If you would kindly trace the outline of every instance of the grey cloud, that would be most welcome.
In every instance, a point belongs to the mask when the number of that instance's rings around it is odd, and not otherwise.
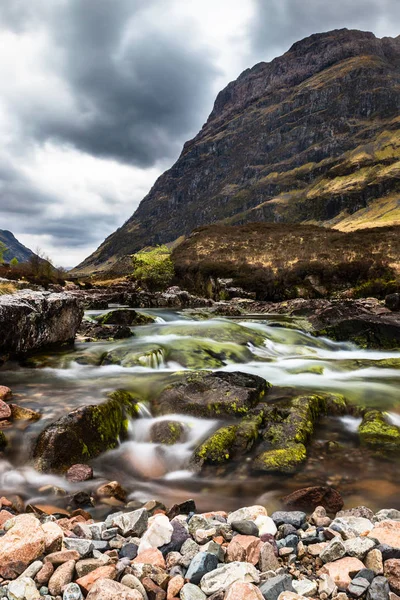
[[[63,216],[62,219],[48,218],[42,222],[36,222],[30,225],[29,230],[29,234],[46,235],[51,236],[53,247],[62,247],[67,246],[76,248],[89,246],[97,242],[99,238],[103,238],[110,234],[116,227],[118,223],[117,219],[110,216],[100,215],[94,215],[88,216],[84,219],[78,215],[71,217],[67,217]]]
[[[54,199],[34,187],[29,179],[17,168],[12,165],[8,160],[4,158],[0,160],[0,215],[11,216],[34,216],[40,214]]]
[[[389,32],[392,36],[400,35],[400,4],[398,0],[337,0],[330,2],[323,0],[255,0],[255,14],[249,32],[253,51],[258,60],[266,60],[284,52],[295,42],[312,34],[343,27],[372,31],[379,35],[381,29]]]

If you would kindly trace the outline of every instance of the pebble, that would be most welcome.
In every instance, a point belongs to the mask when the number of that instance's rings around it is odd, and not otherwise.
[[[289,524],[298,529],[305,523],[307,515],[303,512],[299,511],[276,511],[270,516],[277,526],[284,524]]]
[[[49,591],[51,595],[56,596],[60,595],[63,589],[67,584],[71,583],[73,578],[75,567],[75,562],[72,560],[64,563],[58,567],[50,578],[48,585]]]
[[[205,552],[200,552],[193,558],[190,564],[185,577],[190,583],[198,584],[204,575],[217,568],[218,564],[218,560],[217,555]]]
[[[146,550],[159,547],[170,543],[172,538],[172,534],[174,530],[167,516],[165,515],[158,515],[153,517],[151,522],[141,539],[138,551],[139,554]]]
[[[68,584],[63,593],[63,600],[83,600],[83,596],[80,587],[75,583],[72,583]]]
[[[230,523],[233,530],[243,535],[254,536],[259,536],[259,530],[256,524],[253,521],[246,520],[242,521],[235,521]]]
[[[187,583],[182,588],[180,592],[180,596],[181,600],[206,600],[207,596],[200,588],[193,584]]]
[[[140,509],[127,513],[122,513],[112,519],[111,523],[113,527],[117,527],[123,536],[141,536],[146,531],[148,523],[148,512],[144,509]]]
[[[232,584],[237,581],[241,581],[253,583],[258,583],[260,579],[258,571],[253,565],[249,563],[234,562],[228,564],[222,565],[213,571],[204,575],[200,583],[201,590],[207,595],[211,595],[218,592],[225,590]]]
[[[94,548],[94,543],[90,540],[83,539],[77,538],[65,538],[64,543],[66,550],[74,550],[78,553],[81,558],[85,558],[92,552]]]
[[[40,596],[39,590],[38,590],[34,581],[29,577],[20,577],[14,581],[10,582],[8,586],[8,590],[7,595],[9,600],[38,600]]]
[[[321,560],[325,563],[327,563],[338,560],[346,555],[346,547],[344,543],[341,538],[335,536],[322,551],[320,555]]]
[[[288,592],[295,591],[292,585],[292,576],[285,574],[284,576],[283,574],[272,577],[260,586],[260,590],[264,598],[266,598],[269,600],[277,600],[281,593],[288,591]]]

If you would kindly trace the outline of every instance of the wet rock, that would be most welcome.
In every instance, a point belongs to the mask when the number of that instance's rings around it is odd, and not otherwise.
[[[392,293],[394,294],[387,295],[385,299],[385,306],[390,310],[395,312],[400,311],[400,293]]]
[[[0,420],[5,419],[9,419],[11,416],[11,409],[9,405],[2,400],[0,398]]]
[[[4,402],[5,401],[9,400],[12,396],[12,392],[10,388],[6,386],[0,385],[0,400]]]
[[[51,595],[56,596],[61,595],[63,588],[71,582],[73,578],[75,567],[75,562],[71,560],[66,562],[58,567],[50,578],[48,585],[49,591]]]
[[[296,443],[285,447],[266,451],[258,455],[252,464],[254,470],[257,471],[283,473],[291,474],[296,472],[305,461],[307,456],[305,445]]]
[[[112,481],[104,484],[99,487],[96,491],[96,496],[99,498],[115,498],[121,501],[121,502],[125,502],[127,498],[127,493],[125,489],[116,481]]]
[[[29,565],[43,554],[45,547],[45,534],[39,522],[35,517],[28,515],[21,515],[14,518],[12,526],[3,537],[0,537],[0,575],[7,579],[14,579],[24,571]]]
[[[70,467],[67,472],[66,475],[67,480],[74,483],[78,482],[82,482],[90,480],[93,478],[93,469],[89,465],[81,464],[75,464]]]
[[[202,579],[200,583],[201,590],[207,595],[211,595],[224,590],[237,581],[248,583],[259,583],[259,575],[257,569],[249,563],[233,562],[219,567],[213,571],[205,575]]]
[[[188,414],[200,417],[214,417],[218,415],[243,416],[265,396],[270,386],[265,380],[257,376],[236,372],[194,372],[183,375],[179,382],[172,384],[161,393],[154,403],[154,409],[157,414],[166,414],[171,413]]]
[[[291,510],[304,510],[306,511],[313,510],[318,506],[322,506],[330,513],[336,513],[342,509],[344,503],[342,497],[334,488],[319,486],[315,486],[313,487],[303,488],[294,492],[283,498],[283,502],[286,507]]]
[[[133,336],[134,335],[129,326],[117,325],[104,325],[90,321],[83,321],[78,331],[78,340],[88,342],[94,342],[100,340],[105,340],[109,341],[114,340],[125,339]]]
[[[27,577],[21,577],[14,581],[10,582],[7,595],[9,600],[39,600],[40,596],[39,592],[36,587],[35,582],[31,578]]]
[[[210,572],[217,568],[218,564],[218,559],[216,555],[211,553],[204,552],[200,552],[192,559],[185,577],[190,583],[199,584],[201,579],[205,574]]]
[[[359,559],[347,557],[330,563],[325,564],[321,571],[323,573],[327,574],[335,583],[339,589],[346,590],[352,579],[360,570],[364,568],[363,564]]]
[[[137,591],[110,579],[105,578],[101,578],[92,584],[92,585],[88,595],[87,594],[86,600],[143,600],[143,596]]]
[[[227,548],[227,562],[243,562],[250,563],[256,566],[260,558],[260,554],[263,543],[258,537],[243,535],[239,534],[232,539]]]
[[[154,423],[150,430],[150,438],[152,443],[156,443],[168,445],[172,445],[178,443],[183,443],[186,438],[186,430],[185,425],[177,421],[169,420],[163,420]]]
[[[228,590],[223,600],[263,600],[263,596],[261,592],[258,587],[251,583],[235,582]]]
[[[260,586],[260,590],[263,596],[267,600],[278,600],[278,598],[282,592],[289,591],[289,592],[294,591],[292,584],[292,577],[288,575],[276,575],[278,576],[272,577]]]
[[[379,576],[374,579],[371,584],[368,590],[367,595],[367,600],[389,600],[390,596],[390,589],[388,581],[385,577]]]
[[[21,420],[34,422],[39,420],[42,415],[38,412],[28,408],[24,407],[12,403],[9,405],[11,412],[11,420]]]
[[[376,410],[370,410],[365,413],[363,420],[359,428],[359,435],[361,444],[371,449],[377,454],[391,454],[400,452],[400,429],[397,427],[388,423],[381,412]]]
[[[219,464],[246,453],[251,449],[257,440],[259,435],[259,428],[261,423],[261,419],[256,417],[245,417],[239,424],[222,427],[216,431],[195,450],[193,459],[195,464]]]
[[[137,398],[128,392],[120,391],[111,394],[109,399],[102,404],[86,406],[76,409],[49,426],[42,432],[37,441],[34,450],[35,467],[39,470],[44,472],[53,471],[61,472],[66,470],[74,464],[82,462],[82,458],[93,458],[105,451],[116,447],[119,442],[119,438],[126,433],[127,425],[127,416],[135,416],[137,412]]]
[[[63,600],[83,600],[83,596],[81,591],[79,587],[76,583],[71,583],[69,584],[68,584],[63,593]]]
[[[132,309],[124,309],[116,309],[95,318],[100,324],[107,325],[115,325],[132,326],[149,324],[154,322],[154,317],[149,316],[138,313]]]

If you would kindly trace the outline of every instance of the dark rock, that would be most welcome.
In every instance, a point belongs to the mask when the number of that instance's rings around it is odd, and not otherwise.
[[[128,326],[141,325],[150,323],[154,322],[154,318],[150,316],[139,314],[135,310],[131,309],[123,309],[119,309],[113,310],[103,315],[96,317],[96,320],[100,323],[104,325],[117,325]]]
[[[131,560],[135,559],[137,555],[138,551],[138,547],[136,544],[132,543],[128,543],[122,547],[119,553],[120,558],[128,558]]]
[[[196,505],[194,500],[191,499],[182,503],[173,505],[167,513],[168,518],[171,520],[176,516],[180,514],[188,515],[192,513],[196,512]]]
[[[259,537],[259,530],[256,524],[252,521],[236,521],[231,523],[232,529],[240,534],[245,535]]]
[[[366,591],[369,587],[370,586],[370,582],[366,579],[358,577],[353,579],[350,583],[348,587],[348,591],[352,597],[356,598],[360,598]]]
[[[375,572],[370,569],[369,569],[366,568],[359,571],[354,579],[363,578],[370,582],[371,584],[375,576]]]
[[[292,585],[292,577],[288,575],[278,575],[267,580],[266,582],[259,586],[261,592],[265,600],[277,600],[280,594],[285,591],[289,591],[293,592],[295,591]]]
[[[193,558],[186,573],[185,578],[191,583],[195,584],[199,584],[203,576],[207,573],[217,568],[218,564],[218,557],[214,554],[206,552],[200,552]]]
[[[270,516],[278,527],[281,525],[286,524],[291,525],[297,529],[301,527],[306,520],[307,515],[303,512],[297,511],[276,511]]]
[[[89,321],[83,321],[78,331],[79,338],[83,341],[113,340],[131,338],[134,334],[128,326],[114,325],[102,325],[98,323],[94,323]]]
[[[37,441],[34,450],[35,467],[39,470],[45,472],[51,471],[62,472],[74,464],[82,462],[82,459],[90,459],[99,456],[102,452],[114,448],[118,445],[120,437],[126,435],[127,421],[127,416],[135,416],[137,412],[137,399],[129,392],[120,391],[112,393],[109,399],[102,404],[85,406],[77,409],[50,425],[42,432]]]
[[[169,420],[157,421],[151,426],[150,435],[151,442],[162,444],[171,445],[184,442],[186,437],[186,430],[185,425],[177,421]]]
[[[389,584],[386,578],[382,576],[379,576],[374,579],[369,588],[367,594],[367,600],[389,600],[390,596],[390,589]]]
[[[393,425],[391,425],[387,422],[383,413],[377,410],[369,410],[364,415],[363,420],[358,430],[361,444],[371,449],[375,454],[392,456],[392,454],[400,454],[400,429]]]
[[[385,544],[381,544],[377,546],[377,549],[381,551],[384,562],[385,561],[393,559],[400,559],[400,548],[394,548]]]
[[[89,465],[81,464],[76,464],[71,467],[67,470],[66,476],[67,480],[71,482],[82,482],[87,481],[93,478],[93,469]]]
[[[278,527],[278,532],[276,538],[277,540],[282,539],[286,537],[291,534],[295,534],[298,528],[296,528],[292,525],[288,524],[283,524]]]
[[[172,520],[171,524],[173,528],[173,531],[170,543],[167,544],[159,548],[163,555],[166,556],[170,552],[179,552],[183,544],[186,540],[190,538],[190,535],[183,525],[177,520]]]
[[[322,506],[330,513],[336,513],[341,510],[344,504],[342,497],[334,488],[319,486],[315,486],[315,487],[303,488],[294,492],[283,498],[283,502],[286,508],[290,510],[299,510],[312,511],[318,506]]]
[[[400,293],[394,293],[387,296],[386,296],[385,300],[385,304],[388,309],[392,311],[400,311]]]

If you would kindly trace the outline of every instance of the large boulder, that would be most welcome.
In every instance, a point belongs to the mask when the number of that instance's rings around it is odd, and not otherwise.
[[[79,299],[66,293],[57,294],[52,293],[24,291],[14,295],[0,296],[0,359],[4,360],[11,356],[19,355],[53,345],[57,345],[73,341],[83,316],[83,308]]]
[[[51,424],[40,434],[34,449],[34,462],[37,469],[43,472],[64,472],[76,463],[83,463],[98,456],[103,452],[118,446],[119,438],[126,434],[128,426],[128,417],[137,415],[137,399],[133,394],[123,391],[118,391],[111,394],[107,401],[98,405],[91,405],[78,408]]]
[[[153,402],[153,410],[157,415],[170,414],[188,414],[193,416],[213,418],[224,416],[244,416],[263,399],[271,385],[260,377],[240,372],[216,372],[212,373],[205,371],[201,372],[193,372],[184,374],[179,380],[166,387]]]

